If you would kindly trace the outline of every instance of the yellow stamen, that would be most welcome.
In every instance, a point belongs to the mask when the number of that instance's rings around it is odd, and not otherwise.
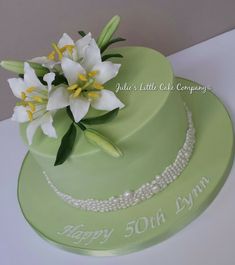
[[[58,55],[59,60],[61,60],[63,56],[62,52],[61,51],[58,46],[54,43],[52,43],[52,47],[53,47],[55,51]]]
[[[33,119],[33,113],[29,110],[27,110],[28,117],[31,122]]]
[[[55,57],[56,53],[54,50],[52,52],[48,54],[47,58],[50,60],[55,61]]]
[[[66,49],[64,45],[63,47],[59,49],[61,51],[59,52],[63,52],[62,53],[66,51]]]
[[[34,96],[31,98],[35,99],[33,100],[39,103],[43,103],[43,99],[39,96]]]
[[[25,101],[21,101],[19,104],[22,106],[27,107],[27,103]]]
[[[19,101],[21,102],[16,102],[16,106],[22,106],[26,107],[27,105],[25,101]]]
[[[87,81],[87,77],[85,75],[81,74],[79,74],[78,77],[81,81]]]
[[[103,85],[97,82],[94,82],[92,86],[96,89],[103,89],[104,88]]]
[[[73,45],[67,45],[66,49],[67,49],[70,55],[72,55],[73,49],[75,46]]]
[[[97,75],[98,71],[92,71],[88,73],[89,78],[90,77],[93,77]]]
[[[66,89],[70,91],[77,89],[75,88],[78,88],[78,84],[74,84],[70,86]]]
[[[33,86],[29,87],[26,89],[27,94],[28,93],[32,93],[35,89],[35,87]]]
[[[24,100],[26,99],[26,95],[25,92],[21,92],[21,99]]]
[[[79,96],[82,90],[83,89],[79,88],[74,92],[73,97],[75,98]]]
[[[72,55],[73,49],[75,46],[73,45],[67,45],[63,46],[60,50],[62,53],[66,51],[67,50],[68,51],[70,55]]]
[[[28,102],[28,106],[29,106],[32,112],[35,112],[36,108],[35,106],[32,102]]]
[[[90,92],[86,95],[88,95],[88,97],[95,99],[99,97],[99,94],[95,92]]]

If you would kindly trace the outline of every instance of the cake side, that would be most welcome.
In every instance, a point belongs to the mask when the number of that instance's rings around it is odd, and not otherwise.
[[[83,135],[79,135],[80,139],[74,150],[72,155],[62,166],[54,167],[55,151],[58,146],[59,142],[48,138],[43,138],[39,131],[35,136],[35,140],[33,144],[30,148],[31,153],[56,186],[64,192],[79,198],[91,198],[104,199],[108,197],[117,195],[127,190],[135,189],[144,183],[153,179],[155,175],[160,174],[168,164],[172,163],[184,141],[187,125],[186,116],[184,106],[179,93],[167,91],[119,91],[118,95],[126,106],[120,113],[118,117],[110,124],[106,124],[104,133],[109,135],[120,147],[124,152],[124,156],[118,159],[113,158],[108,156],[92,146],[84,143]],[[157,85],[163,84],[167,86],[173,84],[173,74],[169,63],[166,58],[159,53],[150,49],[139,47],[127,47],[118,49],[124,56],[120,73],[117,78],[108,83],[108,88],[114,90],[118,83],[122,84],[124,83],[140,85],[142,83],[149,83],[153,82]],[[67,128],[68,121],[64,113],[61,112],[56,116],[55,123],[60,136],[64,134],[63,127]],[[96,130],[103,131],[103,125],[99,125]],[[21,132],[24,138],[24,127],[22,127]]]
[[[142,83],[144,90],[144,85],[153,83],[158,86],[161,84],[172,84],[173,78],[173,73],[170,64],[163,55],[152,49],[141,47],[122,47],[124,48],[110,49],[113,53],[121,53],[124,57],[111,60],[115,63],[122,63],[119,73],[116,77],[105,84],[105,88],[116,92],[118,86],[137,86],[137,90],[119,90],[117,94],[121,101],[125,104],[125,108],[121,110],[116,118],[110,123],[95,126],[95,129],[107,135],[116,143],[132,135],[137,130],[142,127],[149,118],[161,108],[169,95],[169,91],[162,91],[159,93],[155,91],[148,91],[139,89]],[[70,118],[66,115],[65,110],[61,110],[56,113],[53,124],[54,124],[58,137],[57,139],[49,138],[44,136],[40,129],[35,134],[33,143],[29,146],[29,150],[33,153],[44,156],[55,157],[57,151],[62,137],[71,123]],[[99,151],[97,147],[87,144],[87,142],[80,139],[74,147],[73,152],[70,156],[79,156]],[[26,132],[27,124],[21,124],[21,134],[24,141],[27,145]],[[102,115],[101,111],[90,108],[88,116]]]

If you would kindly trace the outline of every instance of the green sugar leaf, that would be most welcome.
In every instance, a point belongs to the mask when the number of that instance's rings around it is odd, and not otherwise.
[[[55,86],[57,86],[61,84],[64,84],[68,85],[67,79],[63,76],[65,75],[57,74],[55,75],[55,79],[52,84]]]
[[[97,41],[97,43],[100,49],[102,49],[110,40],[117,29],[119,25],[120,21],[120,17],[116,15],[108,22],[101,32],[99,37]]]
[[[75,122],[73,114],[69,106],[67,106],[66,109],[66,111],[68,115],[70,118],[74,123],[75,124],[83,131],[87,129],[86,128],[81,122],[81,121],[77,123]]]
[[[86,35],[85,31],[78,31],[78,32],[82,38],[83,37]]]
[[[102,56],[102,61],[105,61],[110,58],[122,58],[124,57],[120,54],[107,54]]]
[[[76,137],[77,132],[76,127],[74,124],[75,123],[72,123],[69,128],[68,130],[63,137],[61,141],[61,143],[57,153],[56,160],[54,164],[54,166],[60,165],[64,163],[71,153],[72,152]]]
[[[1,67],[9,71],[19,74],[24,74],[24,62],[20,61],[13,61],[7,60],[9,61],[1,61]],[[34,69],[37,76],[43,76],[49,72],[49,70],[41,65],[41,64],[36,63],[32,62],[28,62],[30,66]]]
[[[117,115],[119,111],[119,108],[117,108],[113,110],[100,116],[87,118],[81,120],[82,123],[90,125],[96,125],[106,123],[112,121]]]
[[[110,40],[110,41],[106,43],[107,44],[103,46],[101,50],[101,54],[102,53],[111,45],[117,42],[123,41],[127,40],[126,39],[119,37],[115,38],[114,38]]]
[[[77,122],[79,123],[76,123],[81,130],[84,131],[87,129],[81,122]]]
[[[84,132],[85,138],[92,144],[96,146],[105,152],[113,157],[118,158],[122,156],[122,153],[120,149],[107,138],[96,131],[92,129],[86,129]]]

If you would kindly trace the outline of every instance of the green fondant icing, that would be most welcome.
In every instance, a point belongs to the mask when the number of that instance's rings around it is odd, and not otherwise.
[[[67,193],[78,198],[91,198],[104,199],[108,197],[118,195],[128,190],[136,189],[144,183],[153,179],[156,174],[160,174],[176,157],[178,151],[184,142],[187,126],[186,115],[182,99],[177,92],[165,91],[121,91],[117,96],[124,102],[126,106],[113,121],[107,124],[92,127],[115,142],[124,153],[123,157],[116,159],[95,148],[85,140],[83,134],[79,133],[77,142],[72,156],[61,166],[54,167],[55,156],[60,140],[70,123],[69,119],[63,111],[56,116],[54,123],[58,132],[59,139],[55,140],[44,136],[40,131],[36,134],[33,144],[30,148],[30,152],[37,162],[58,188]],[[117,83],[140,86],[140,85],[154,82],[158,87],[160,84],[173,85],[173,75],[171,67],[166,58],[159,53],[151,49],[135,47],[117,49],[125,57],[121,60],[122,66],[119,75],[108,84],[107,88],[115,89]],[[25,128],[21,127],[23,137]]]
[[[192,94],[186,93],[179,93],[192,111],[196,134],[196,140],[195,149],[188,165],[179,178],[167,187],[164,191],[137,205],[120,211],[105,213],[86,212],[72,207],[64,202],[51,190],[42,174],[42,169],[29,152],[22,166],[18,186],[18,198],[24,216],[31,225],[41,236],[60,247],[66,250],[88,255],[118,255],[140,250],[150,245],[158,243],[172,235],[189,223],[207,207],[219,191],[227,177],[233,161],[234,144],[232,123],[222,103],[210,92],[203,94],[199,92]],[[143,159],[143,155],[140,151],[135,158],[139,157],[138,163],[141,163],[145,171],[143,179],[152,174],[152,167],[147,160]],[[177,77],[176,81],[189,86],[198,86],[194,82],[183,79]],[[156,131],[156,137],[151,142],[153,150],[160,132]],[[159,157],[154,157],[156,166],[159,162]],[[103,190],[111,188],[106,184]],[[110,177],[115,172],[110,171]],[[156,117],[161,117],[160,112]],[[125,178],[129,181],[128,174]],[[172,116],[171,122],[175,121]],[[174,102],[174,95],[171,100]]]

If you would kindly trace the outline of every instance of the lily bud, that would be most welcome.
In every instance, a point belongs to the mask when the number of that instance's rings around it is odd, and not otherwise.
[[[84,132],[84,134],[87,140],[92,144],[98,147],[104,151],[108,154],[116,158],[117,158],[123,155],[122,154],[121,150],[108,139],[96,131],[92,129],[86,129]]]
[[[117,29],[119,25],[120,21],[120,17],[117,15],[111,19],[103,29],[97,41],[97,43],[100,49],[108,43],[113,35]]]
[[[8,60],[6,61],[1,61],[0,66],[1,64],[1,67],[9,71],[19,74],[24,74],[24,62],[20,61],[12,61]],[[44,67],[40,64],[32,62],[29,62],[30,66],[34,69],[37,76],[43,76],[47,73],[49,72],[47,68]]]

